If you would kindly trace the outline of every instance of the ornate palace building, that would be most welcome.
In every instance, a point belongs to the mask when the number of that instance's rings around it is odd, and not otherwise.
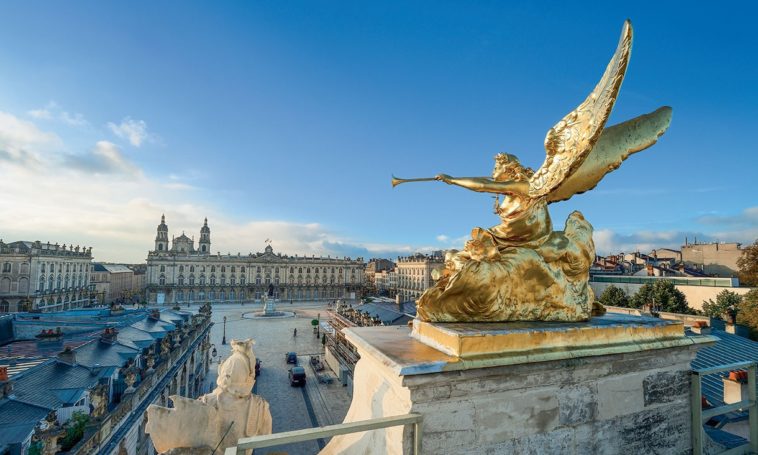
[[[435,281],[432,277],[432,270],[440,270],[444,268],[444,258],[441,252],[430,255],[426,255],[418,253],[414,255],[405,257],[399,257],[395,271],[397,283],[397,293],[402,301],[415,300],[419,298],[429,287],[433,286]]]
[[[45,243],[38,241],[20,241],[5,243],[0,240],[0,313],[7,312],[38,310],[43,312],[64,310],[80,307],[89,302],[91,293],[90,272],[92,257],[91,248]]]
[[[238,303],[259,300],[272,284],[275,298],[282,300],[305,301],[359,298],[364,278],[364,264],[362,258],[352,259],[346,258],[290,256],[274,252],[270,244],[266,246],[264,252],[232,255],[211,254],[211,234],[206,220],[200,231],[200,238],[196,249],[193,239],[183,235],[173,238],[169,246],[168,229],[163,215],[157,230],[154,250],[147,254],[146,297],[149,304],[213,303]]]

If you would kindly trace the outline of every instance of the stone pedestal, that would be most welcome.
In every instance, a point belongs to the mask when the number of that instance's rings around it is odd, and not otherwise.
[[[437,454],[481,453],[685,453],[691,448],[690,383],[690,363],[698,348],[716,340],[708,336],[685,337],[681,323],[651,318],[609,314],[585,323],[560,324],[548,323],[473,324],[433,324],[420,330],[417,322],[414,337],[408,327],[370,327],[346,329],[345,334],[362,356],[355,369],[353,400],[345,422],[417,412],[423,415],[422,453]],[[412,454],[412,430],[409,426],[334,437],[321,453]],[[468,337],[493,337],[487,342],[472,343],[487,352],[466,349]]]

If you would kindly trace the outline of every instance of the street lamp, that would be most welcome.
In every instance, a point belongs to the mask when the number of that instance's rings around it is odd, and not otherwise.
[[[222,345],[226,345],[225,329],[227,317],[225,315],[223,318],[223,330]]]

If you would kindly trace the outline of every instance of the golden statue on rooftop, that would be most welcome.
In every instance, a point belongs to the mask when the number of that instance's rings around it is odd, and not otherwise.
[[[607,173],[617,168],[629,155],[651,147],[667,129],[671,118],[671,108],[663,107],[649,114],[606,128],[606,123],[615,102],[629,62],[632,43],[632,23],[626,21],[616,50],[599,83],[584,101],[549,130],[545,139],[546,159],[538,171],[522,166],[514,155],[498,153],[491,177],[454,177],[444,174],[422,179],[392,179],[393,186],[406,182],[436,180],[479,192],[494,193],[504,198],[495,209],[501,223],[490,228],[474,228],[462,251],[452,250],[446,253],[446,266],[436,285],[426,291],[417,302],[417,313],[420,320],[436,322],[490,321],[587,321],[593,312],[594,295],[588,284],[589,269],[595,258],[592,227],[577,210],[567,218],[564,231],[553,231],[547,205],[593,189]],[[601,306],[595,305],[595,311],[603,311]]]

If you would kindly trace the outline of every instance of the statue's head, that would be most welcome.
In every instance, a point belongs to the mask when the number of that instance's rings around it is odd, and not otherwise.
[[[492,175],[494,181],[526,181],[535,173],[531,168],[527,168],[521,165],[518,159],[515,155],[503,153],[500,153],[495,156],[495,164]]]

